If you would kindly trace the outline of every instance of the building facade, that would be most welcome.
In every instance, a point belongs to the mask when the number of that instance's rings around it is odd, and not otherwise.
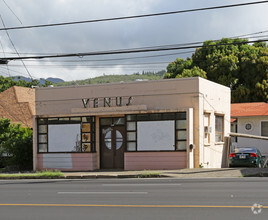
[[[36,88],[36,115],[34,121],[34,170],[51,169],[78,171],[109,169],[139,170],[148,169],[171,169],[190,168],[202,166],[207,167],[222,167],[223,156],[223,140],[230,130],[230,92],[229,88],[201,78],[186,78],[180,79],[94,85],[68,87]]]
[[[250,135],[268,137],[268,103],[260,102],[256,102],[254,103],[239,103],[231,104],[232,129],[232,132]],[[254,138],[240,137],[232,138],[232,148],[255,147],[259,149],[263,155],[268,156],[268,141]]]

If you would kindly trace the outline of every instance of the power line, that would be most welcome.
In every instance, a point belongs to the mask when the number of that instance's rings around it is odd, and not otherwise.
[[[3,53],[4,57],[6,57],[5,52],[1,39],[0,38],[0,43]],[[9,77],[10,75],[10,73],[8,65],[6,64],[7,69],[8,73]]]
[[[10,69],[8,70],[14,73],[13,75],[17,74],[15,75],[19,74],[25,77],[28,77],[28,75],[19,71],[17,71],[13,69],[11,69],[6,66],[1,66],[0,64],[0,68],[4,69],[0,72],[6,74],[7,75],[9,74],[2,71],[5,70]],[[33,77],[34,80],[38,80],[38,78],[34,76]],[[9,75],[9,77],[15,77],[10,75]]]
[[[155,55],[143,56],[125,57],[116,58],[100,59],[89,59],[83,60],[85,59],[79,60],[62,60],[58,61],[54,60],[48,60],[50,61],[43,60],[41,61],[47,62],[65,63],[88,62],[96,62],[111,61],[126,60],[139,59],[159,57],[168,56],[184,54],[192,53],[196,51],[192,50],[190,51],[183,52],[171,53],[159,54]],[[25,62],[27,61],[32,62],[32,60],[25,60]]]
[[[5,0],[2,0],[4,3],[12,13],[17,19],[21,24],[22,24],[21,20],[19,18],[11,8],[6,2]]]
[[[268,3],[268,1],[267,0],[265,1],[259,1],[251,2],[236,4],[225,5],[209,7],[190,9],[165,12],[148,14],[137,15],[107,18],[97,19],[92,20],[76,21],[59,23],[43,24],[35,25],[11,27],[0,28],[0,31],[7,30],[17,30],[21,29],[38,28],[49,27],[58,26],[71,25],[88,23],[92,23],[103,22],[120,20],[133,19],[148,17],[162,16],[167,15],[177,14],[193,12],[209,10],[221,9],[228,8],[245,6],[252,5],[263,4]]]
[[[168,47],[183,46],[196,45],[204,43],[201,41],[199,42],[192,42],[188,43],[172,44],[164,45],[148,46],[142,47],[130,48],[134,50],[137,49],[150,49],[155,48]],[[30,53],[21,53],[19,54],[23,54],[40,55],[58,55],[61,53],[50,52],[52,53],[32,53],[28,52]],[[17,53],[11,52],[8,53],[11,54],[15,54]],[[121,50],[129,50],[127,49],[118,49]],[[220,40],[216,40],[214,41],[218,41]]]
[[[80,58],[84,56],[115,54],[125,53],[146,52],[173,50],[179,49],[181,50],[186,49],[184,50],[191,49],[201,47],[203,47],[202,46],[198,44],[201,44],[205,42],[197,42],[183,43],[177,44],[163,45],[151,46],[135,48],[123,49],[103,51],[90,52],[71,53],[62,54],[52,53],[20,53],[23,54],[42,54],[38,56],[32,56],[16,58],[15,57],[1,58],[0,56],[0,60],[10,60],[29,59],[40,59],[47,58],[72,57],[76,56]],[[50,62],[76,62],[99,61],[122,60],[142,58],[156,57],[182,54],[185,54],[195,52],[193,51],[186,51],[184,52],[176,53],[172,53],[156,55],[146,56],[131,57],[117,58],[107,59],[103,59],[95,60],[97,59],[87,60],[73,60],[53,61],[47,61]],[[267,41],[267,37],[268,35],[262,35],[258,36],[253,36],[248,38],[258,38],[257,40],[253,41],[247,41],[247,39],[243,38],[238,38],[236,39],[246,40],[242,43],[252,43],[262,41]],[[263,31],[241,35],[239,36],[245,36],[254,35],[256,34],[268,32],[268,30],[264,31]],[[219,39],[215,40],[210,40],[213,42],[222,41]],[[187,46],[190,45],[194,45],[196,46],[188,47],[179,47],[182,46]],[[233,44],[242,44],[240,43],[230,43]],[[230,38],[235,38],[237,37],[227,37]],[[208,45],[211,46],[218,46],[216,45]],[[266,39],[261,39],[264,38]],[[144,50],[146,51],[141,51]]]
[[[101,64],[101,66],[109,66],[118,65],[122,66],[137,65],[150,65],[163,64],[170,63],[170,61],[165,61],[167,62],[161,61],[163,62],[150,62],[134,63],[113,63],[105,64]],[[26,66],[32,67],[36,67],[40,66],[45,67],[64,66],[69,66],[71,67],[78,66],[77,64],[63,64],[65,65],[57,64],[30,64]],[[79,64],[79,66],[84,66],[86,67],[93,66],[98,66],[100,65],[84,64]],[[15,67],[19,66],[20,65],[12,64],[8,66]]]
[[[118,60],[131,59],[142,58],[162,56],[176,55],[179,54],[185,54],[190,53],[195,51],[185,51],[187,52],[183,52],[177,53],[156,55],[148,56],[144,56],[125,58],[114,58],[110,59],[92,60],[78,60],[72,61],[68,60],[62,61],[48,61],[51,62],[80,62],[95,61],[99,61]],[[263,40],[260,38],[264,38],[268,37],[268,35],[251,36],[254,35],[263,33],[267,33],[268,31],[268,30],[264,30],[262,31],[251,33],[240,35],[235,36],[223,37],[224,38],[229,38],[233,39],[237,38],[242,39],[246,39],[241,37],[249,36],[246,38],[258,38],[258,42],[259,41]],[[144,48],[142,49],[148,48],[152,48],[168,46],[180,46],[185,45],[183,46],[189,45],[200,44],[204,43],[203,40],[202,42],[198,42],[184,43],[168,45],[142,47],[138,48],[131,48],[134,49],[139,49]],[[48,52],[46,53],[38,52],[32,53],[34,52],[20,52],[20,54],[41,55],[59,55],[59,53]],[[17,53],[5,51],[5,53],[3,50],[3,54],[17,54]],[[218,40],[211,40],[214,42],[220,41],[220,39],[216,39]]]
[[[7,30],[5,31],[14,49],[18,56],[19,59],[20,57],[20,56],[11,38]],[[20,59],[23,65],[31,79],[33,80],[33,79],[30,73],[22,59]],[[0,14],[0,18],[3,25],[5,28],[5,24],[3,19],[1,15]],[[1,62],[1,58],[0,60]]]
[[[95,52],[77,53],[63,54],[57,55],[37,56],[14,57],[12,57],[0,58],[0,60],[4,61],[6,60],[10,61],[11,60],[15,60],[36,59],[56,58],[67,57],[80,57],[89,56],[110,55],[122,54],[141,53],[154,52],[159,51],[180,50],[197,48],[210,47],[224,46],[233,45],[238,45],[252,43],[260,42],[259,40],[249,41],[244,40],[246,41],[240,42],[236,42],[223,44],[207,45],[190,46],[186,46],[180,47],[181,46],[169,47],[161,47],[146,49],[124,49],[120,50],[100,51]],[[261,41],[265,42],[268,41],[268,39],[264,39]]]
[[[253,33],[241,35],[235,36],[230,38],[238,38],[245,37],[253,35],[261,34],[266,33],[268,32],[268,30],[263,30],[265,31],[261,31]]]

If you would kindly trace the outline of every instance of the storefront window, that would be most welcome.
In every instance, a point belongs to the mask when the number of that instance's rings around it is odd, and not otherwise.
[[[91,144],[89,143],[82,143],[82,152],[91,152]]]
[[[60,118],[54,118],[38,119],[38,153],[51,152],[95,152],[95,128],[94,117],[66,117]]]
[[[47,134],[40,134],[38,139],[39,143],[47,143]]]
[[[80,124],[49,124],[48,127],[48,148],[49,152],[80,152],[81,150],[81,129]]]
[[[47,144],[41,144],[40,142],[39,147],[39,152],[47,152]]]
[[[136,151],[136,142],[128,142],[127,145],[127,151]]]
[[[177,120],[176,123],[176,128],[179,129],[186,129],[187,127],[186,128],[187,124],[186,126],[186,120]]]
[[[127,140],[130,141],[136,141],[136,132],[128,132],[127,135]]]
[[[127,142],[127,151],[175,151],[173,150],[181,151],[185,151],[187,144],[187,133],[186,112],[180,112],[176,113],[165,113],[147,114],[127,115],[126,118]]]
[[[38,126],[39,132],[40,133],[47,133],[47,125],[40,125]]]
[[[160,121],[141,121],[137,122],[137,151],[174,151],[175,149],[174,127],[174,120],[164,120]]]
[[[94,118],[90,117],[82,117],[82,122],[84,123],[93,121],[91,122],[94,122]]]
[[[178,112],[180,113],[176,113],[176,150],[181,151],[185,151],[187,148],[187,127],[186,112]]]
[[[184,141],[177,141],[176,145],[177,143],[177,150],[186,150],[187,144],[186,143],[188,142]]]
[[[179,130],[175,133],[177,134],[177,138],[180,140],[186,140],[187,139],[187,135],[186,130]]]
[[[128,122],[127,125],[127,130],[129,131],[133,131],[131,130],[135,131],[136,129],[136,122]]]

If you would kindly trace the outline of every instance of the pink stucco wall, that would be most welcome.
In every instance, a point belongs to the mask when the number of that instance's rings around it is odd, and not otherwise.
[[[54,154],[38,154],[37,157],[37,162],[38,160],[37,166],[37,170],[51,169],[55,169],[63,171],[86,171],[93,170],[97,169],[97,157],[96,153],[80,153],[56,154],[52,153]],[[67,156],[62,156],[65,155]],[[50,162],[45,162],[48,161]]]
[[[73,168],[72,170],[76,171],[80,171],[93,170],[97,169],[97,158],[95,153],[91,153],[87,154],[83,153],[75,153],[77,154],[72,154],[72,158]]]
[[[139,170],[150,169],[154,170],[169,169],[177,169],[186,168],[187,166],[187,157],[186,152],[125,152],[124,156],[125,164],[125,170]]]
[[[37,170],[42,170],[43,168],[43,154],[37,154],[37,168],[36,166]]]

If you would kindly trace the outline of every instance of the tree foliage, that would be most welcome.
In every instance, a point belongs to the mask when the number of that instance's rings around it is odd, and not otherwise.
[[[263,42],[258,42],[252,45],[248,44],[246,39],[231,39],[225,38],[220,41],[215,42],[213,41],[206,41],[203,43],[203,47],[197,49],[191,58],[183,59],[178,58],[173,62],[170,63],[167,68],[167,72],[164,77],[165,78],[191,77],[198,76],[221,84],[230,87],[232,92],[232,102],[253,102],[262,101],[267,102],[268,98],[268,46]]]
[[[11,77],[6,77],[0,76],[0,92],[2,92],[8,89],[13,86],[29,87],[30,89],[33,86],[40,86],[40,84],[38,80],[33,80],[32,82],[28,82],[24,80],[20,80],[16,81]],[[46,83],[45,85],[47,86],[51,84],[52,83]]]
[[[29,128],[21,127],[21,124],[16,125],[10,123],[10,119],[2,118],[0,121],[0,153],[1,157],[6,157],[7,165],[14,166],[21,170],[32,169],[33,154],[32,149],[32,130]]]

